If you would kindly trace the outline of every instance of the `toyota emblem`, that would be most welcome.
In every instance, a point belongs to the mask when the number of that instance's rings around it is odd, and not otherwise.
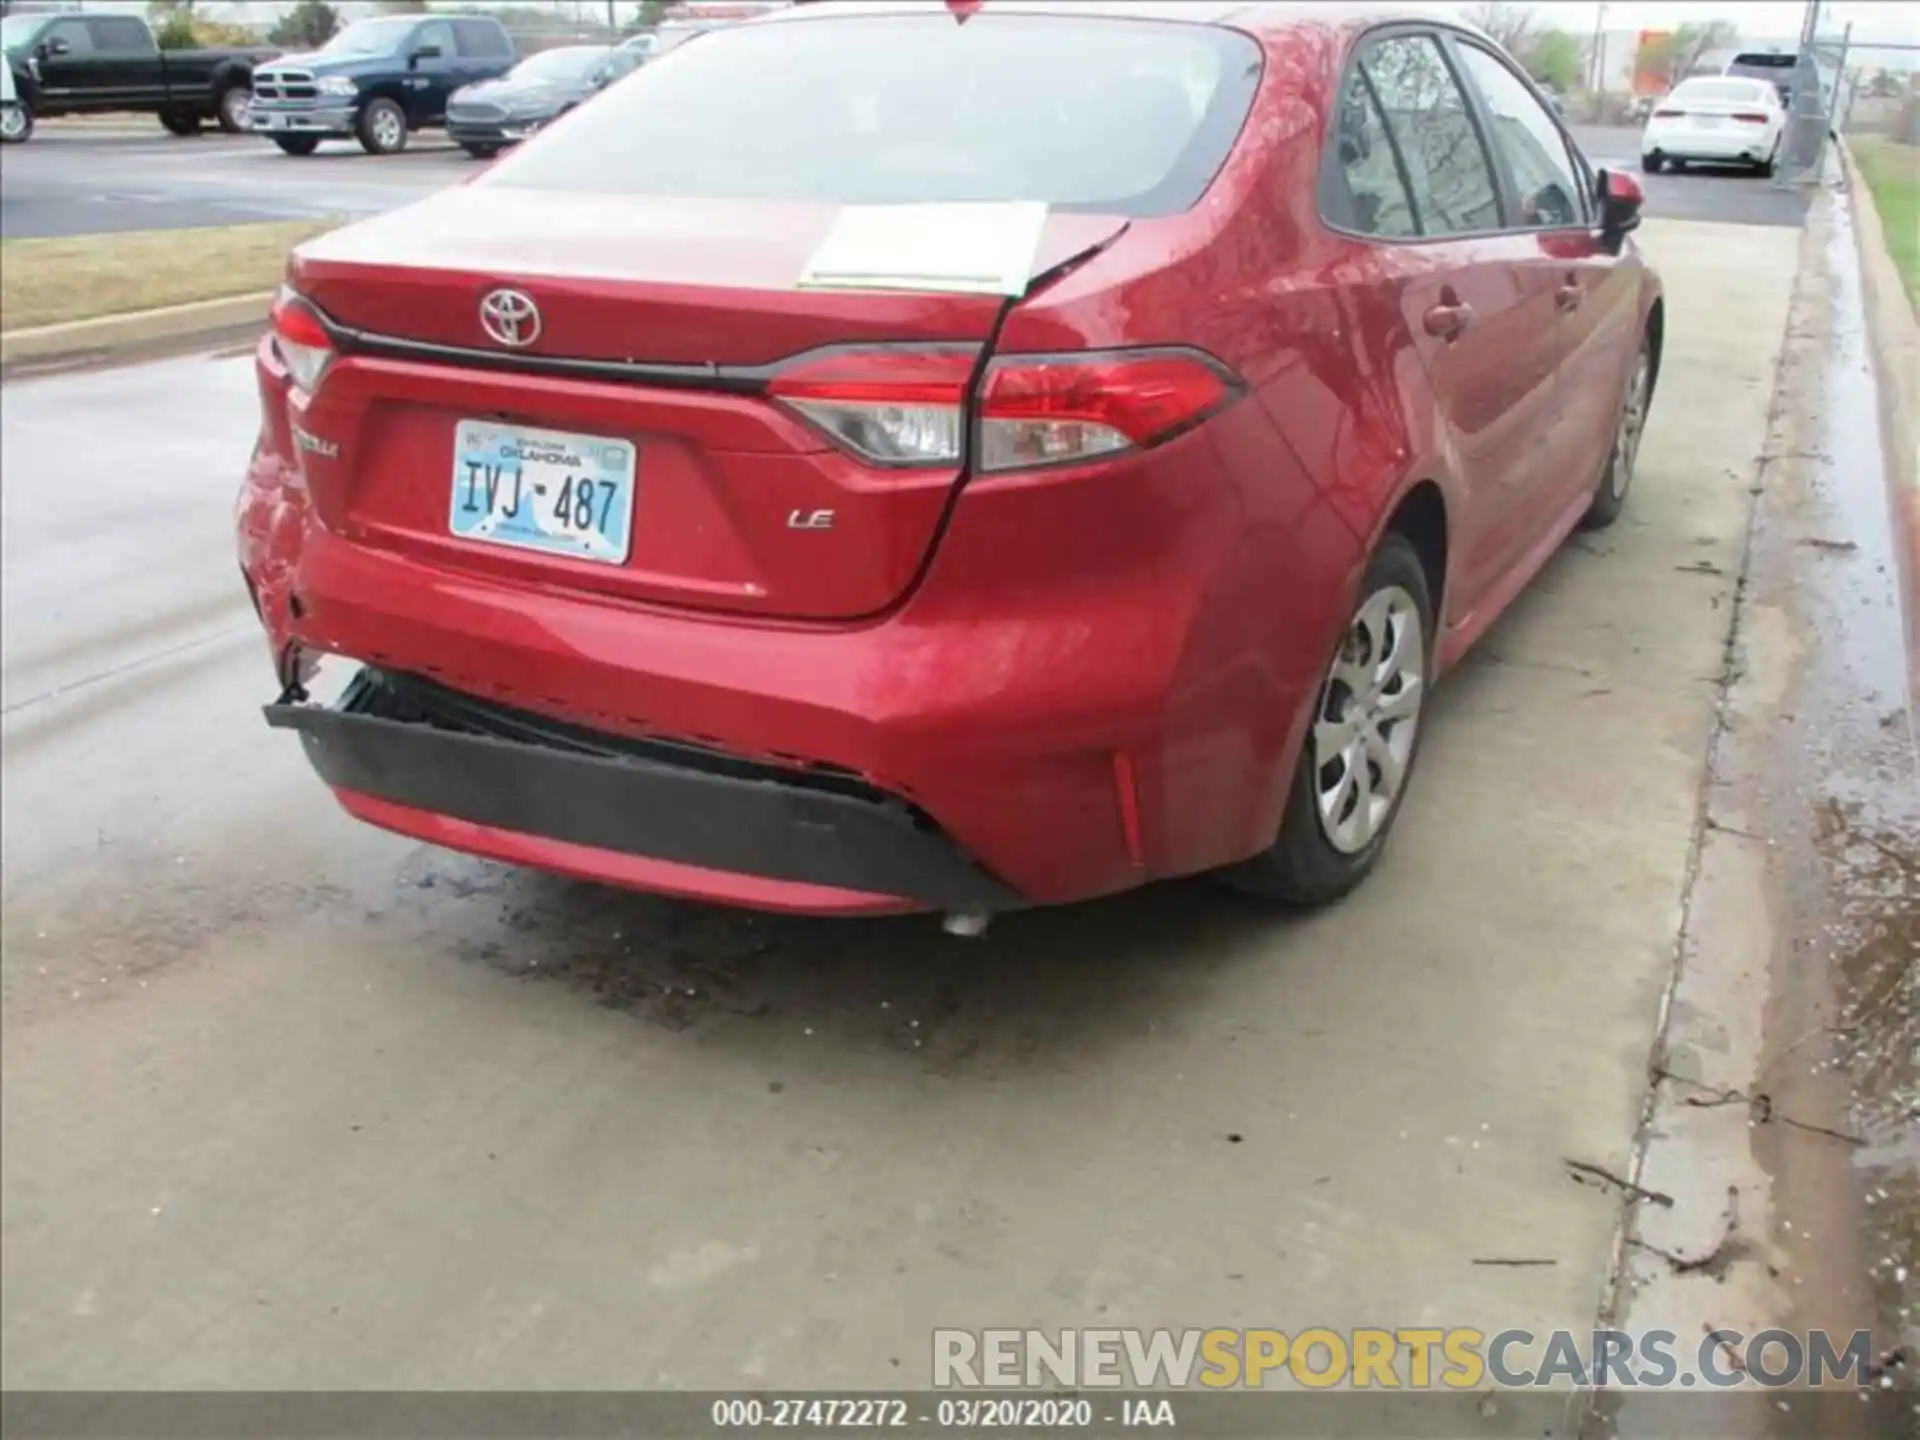
[[[480,323],[491,338],[504,346],[522,348],[532,344],[541,334],[542,322],[539,310],[532,298],[523,292],[515,289],[497,289],[485,295],[480,305]]]

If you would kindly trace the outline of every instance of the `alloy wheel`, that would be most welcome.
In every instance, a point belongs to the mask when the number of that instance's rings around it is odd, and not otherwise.
[[[15,142],[26,134],[29,122],[27,113],[23,106],[9,105],[0,109],[0,138],[8,142]]]
[[[403,138],[403,121],[395,111],[382,109],[374,118],[372,128],[375,141],[382,151],[398,150]]]
[[[1650,372],[1649,355],[1642,349],[1637,356],[1629,379],[1615,438],[1609,474],[1610,491],[1616,499],[1624,497],[1630,484],[1648,409]]]
[[[1312,733],[1315,802],[1324,837],[1335,850],[1348,855],[1362,851],[1386,828],[1404,788],[1425,693],[1426,648],[1421,613],[1412,595],[1396,585],[1373,592],[1354,616],[1323,687]]]
[[[249,126],[251,106],[251,92],[243,88],[236,86],[226,91],[220,98],[221,116],[224,128],[232,132],[245,131]]]

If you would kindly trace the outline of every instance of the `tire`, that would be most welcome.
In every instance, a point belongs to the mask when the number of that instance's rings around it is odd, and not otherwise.
[[[175,107],[159,111],[160,124],[174,136],[185,138],[195,136],[200,132],[202,123],[201,118],[196,112],[183,108]]]
[[[1316,696],[1277,836],[1270,848],[1217,874],[1228,885],[1261,898],[1293,906],[1322,905],[1344,896],[1362,882],[1378,863],[1413,776],[1426,698],[1430,690],[1436,630],[1427,574],[1412,544],[1400,534],[1388,534],[1373,557],[1360,586],[1358,601]],[[1381,761],[1397,766],[1399,778],[1381,811],[1372,811],[1375,789],[1386,777]],[[1382,652],[1399,657],[1391,674],[1381,681]],[[1348,719],[1356,704],[1370,707],[1362,724]],[[1363,773],[1367,776],[1366,801],[1350,777]],[[1417,636],[1406,629],[1409,618],[1418,618]],[[1362,685],[1374,687],[1370,697],[1361,697]]]
[[[306,136],[294,135],[273,137],[273,143],[286,154],[292,156],[309,156],[314,153],[320,142],[317,136]]]
[[[0,143],[15,144],[25,143],[33,134],[34,118],[31,109],[22,102],[6,106],[0,116]]]
[[[1631,485],[1652,396],[1654,375],[1650,340],[1643,336],[1624,388],[1612,446],[1590,506],[1580,523],[1582,529],[1595,530],[1610,527],[1622,513]]]
[[[221,91],[216,98],[215,117],[220,129],[227,134],[245,134],[250,130],[249,120],[252,95],[250,86],[235,83]]]
[[[1660,174],[1665,167],[1666,162],[1664,156],[1657,151],[1644,156],[1642,160],[1642,167],[1645,173],[1652,174]]]
[[[407,144],[408,130],[405,113],[397,103],[388,98],[375,98],[362,110],[356,129],[360,143],[367,153],[377,155],[397,154],[404,150]]]
[[[478,143],[466,143],[461,146],[473,159],[482,161],[491,159],[498,155],[503,147],[498,145]]]

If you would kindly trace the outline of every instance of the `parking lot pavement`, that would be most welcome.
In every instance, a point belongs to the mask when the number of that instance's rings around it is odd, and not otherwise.
[[[352,141],[328,142],[311,158],[286,157],[264,139],[207,134],[188,141],[120,126],[109,131],[49,124],[28,145],[10,150],[0,171],[0,238],[210,225],[311,216],[372,214],[396,207],[470,175],[475,163],[433,131],[415,137],[407,152],[395,157],[369,157]],[[1799,227],[1806,215],[1807,192],[1777,190],[1766,179],[1738,173],[1692,171],[1681,175],[1642,176],[1651,217]],[[1575,138],[1594,163],[1639,170],[1637,128],[1574,126]]]
[[[110,131],[49,123],[27,145],[9,148],[0,171],[0,237],[16,238],[200,226],[317,216],[374,214],[406,203],[471,174],[474,163],[437,133],[420,135],[401,156],[369,157],[353,142],[328,142],[312,157],[288,157],[262,138],[208,133],[188,139],[118,127]]]
[[[1619,1201],[1568,1180],[1567,1158],[1627,1174],[1675,943],[1748,506],[1796,259],[1791,231],[1653,221],[1645,228],[1676,318],[1628,517],[1607,535],[1572,542],[1436,697],[1419,778],[1383,869],[1347,903],[1305,918],[1275,914],[1197,880],[1090,905],[1002,917],[983,942],[948,938],[927,918],[858,922],[762,918],[599,889],[440,852],[350,823],[256,708],[273,689],[227,542],[228,510],[256,417],[244,358],[197,358],[8,385],[4,410],[4,956],[0,958],[0,1338],[8,1387],[569,1387],[926,1384],[933,1325],[1438,1324],[1588,1329],[1609,1287]]]
[[[1570,128],[1577,144],[1594,164],[1633,172],[1645,191],[1647,217],[1800,228],[1806,219],[1811,193],[1807,187],[1777,188],[1770,179],[1730,167],[1691,168],[1681,173],[1646,174],[1641,168],[1639,127],[1574,125]]]

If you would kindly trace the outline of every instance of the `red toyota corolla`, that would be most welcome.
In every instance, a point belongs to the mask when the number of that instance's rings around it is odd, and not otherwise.
[[[1202,870],[1287,902],[1330,900],[1374,866],[1406,793],[1431,688],[1578,524],[1608,524],[1624,501],[1662,349],[1661,291],[1628,242],[1641,198],[1628,177],[1592,172],[1536,90],[1489,40],[1439,19],[1323,5],[1012,3],[808,5],[702,37],[616,85],[463,186],[301,246],[257,358],[265,418],[239,504],[240,554],[284,687],[268,721],[298,732],[316,769],[353,815],[442,845],[601,881],[740,905],[828,914],[941,909],[965,926],[998,909],[1076,900]],[[318,704],[302,683],[323,655],[363,666],[339,698]]]

